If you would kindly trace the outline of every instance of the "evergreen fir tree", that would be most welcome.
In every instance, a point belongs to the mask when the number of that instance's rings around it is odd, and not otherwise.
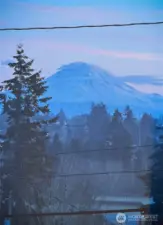
[[[54,160],[52,157],[49,157],[46,151],[46,142],[48,138],[48,134],[44,131],[43,126],[56,122],[56,118],[52,118],[51,120],[35,120],[36,115],[43,116],[48,115],[50,111],[48,103],[49,97],[45,97],[45,93],[47,89],[45,78],[41,77],[41,71],[35,73],[32,68],[33,60],[30,60],[24,53],[23,47],[19,45],[17,50],[17,54],[13,57],[15,61],[14,63],[10,63],[9,66],[14,70],[12,78],[3,82],[3,88],[4,92],[0,95],[1,102],[3,106],[3,113],[7,115],[7,120],[8,126],[5,133],[1,138],[3,144],[2,148],[5,156],[5,171],[4,171],[7,176],[4,183],[7,197],[12,192],[12,198],[15,205],[13,209],[13,213],[22,213],[32,211],[32,205],[34,205],[34,211],[42,211],[45,205],[43,199],[43,194],[52,173]]]
[[[125,114],[124,120],[123,122],[124,126],[131,135],[132,137],[133,143],[136,144],[138,143],[138,123],[135,117],[134,116],[132,111],[130,107],[128,105],[125,109],[124,115]]]
[[[54,153],[58,152],[57,153],[62,151],[63,149],[63,145],[58,134],[56,133],[54,136],[51,148],[52,150],[52,154],[54,151]]]
[[[61,109],[58,115],[58,121],[60,124],[60,126],[65,126],[65,125],[67,121],[66,115],[65,114],[63,110]]]
[[[113,114],[112,119],[112,123],[118,124],[116,123],[120,124],[122,121],[122,113],[117,109],[116,109]]]
[[[150,209],[150,213],[156,215],[158,215],[158,221],[156,222],[153,221],[152,225],[153,224],[158,224],[162,225],[163,223],[163,186],[162,188],[163,180],[163,137],[161,134],[160,136],[160,140],[158,145],[155,150],[155,153],[151,155],[152,162],[150,182],[151,187],[150,188],[151,197],[153,198],[154,204],[151,205]],[[158,128],[162,130],[162,127]]]
[[[144,113],[141,119],[140,124],[140,133],[141,143],[139,144],[145,145],[143,144],[147,144],[147,139],[149,138],[153,139],[153,137],[155,134],[155,125],[156,125],[154,120],[152,116],[150,114]]]
[[[152,221],[151,224],[154,225],[162,225],[163,223],[163,190],[162,186],[163,180],[163,146],[162,135],[160,135],[160,138],[157,145],[154,146],[154,152],[150,157],[152,162],[151,165],[150,171],[143,175],[139,176],[143,183],[144,183],[146,192],[145,194],[149,197],[151,197],[153,201],[148,207],[149,209],[149,214],[158,216],[157,221]],[[162,127],[158,127],[160,131],[161,130],[162,132]]]
[[[113,114],[112,120],[110,124],[110,129],[109,140],[111,143],[111,147],[117,149],[111,153],[111,156],[116,159],[122,161],[124,165],[124,168],[130,168],[131,164],[132,149],[131,147],[133,143],[132,140],[131,136],[124,126],[123,123],[122,113],[121,113],[117,108]]]
[[[132,139],[132,143],[134,147],[131,150],[132,153],[131,158],[132,161],[131,164],[133,170],[137,169],[141,169],[142,167],[141,162],[143,161],[142,158],[142,148],[140,148],[140,150],[135,146],[139,145],[139,126],[138,122],[134,116],[134,115],[130,107],[128,105],[125,109],[124,115],[123,125],[126,130],[127,130],[130,135]],[[133,174],[132,176],[134,177]]]
[[[89,138],[89,148],[97,148],[104,147],[105,145],[106,140],[107,140],[109,124],[109,118],[106,107],[105,105],[101,103],[102,104],[92,105],[92,106],[90,114],[88,118],[88,122]]]

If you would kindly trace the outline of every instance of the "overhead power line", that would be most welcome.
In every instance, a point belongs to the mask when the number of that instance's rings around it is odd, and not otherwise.
[[[42,174],[42,178],[48,179],[49,178],[64,178],[73,177],[90,176],[97,176],[113,174],[137,174],[146,173],[150,173],[153,171],[150,169],[146,170],[133,170],[117,171],[110,171],[102,172],[86,173],[82,173],[66,174],[56,174],[54,173]],[[163,170],[156,170],[153,172],[163,172]],[[26,179],[26,177],[17,177],[20,179]],[[39,179],[41,179],[40,177]]]
[[[120,151],[124,151],[125,148],[125,150],[128,149],[134,149],[147,148],[142,150],[146,150],[147,149],[148,151],[148,147],[155,147],[158,145],[153,145],[149,144],[151,145],[141,145],[131,146],[127,146],[116,148],[104,148],[92,149],[88,149],[76,151],[77,150],[73,151],[66,151],[58,152],[54,153],[54,157],[57,156],[62,155],[66,155],[77,154],[75,155],[82,154],[86,154],[96,152],[108,152],[113,151],[111,152],[116,151],[114,152],[118,151],[116,152]],[[0,163],[3,163],[3,160],[5,159],[1,158],[0,159]]]
[[[56,178],[69,177],[89,176],[97,176],[102,175],[117,174],[134,174],[139,173],[137,174],[142,173],[148,173],[153,172],[150,169],[148,170],[134,170],[118,171],[112,171],[102,172],[86,173],[82,173],[66,174],[57,174],[55,175],[54,173],[54,177]],[[155,171],[158,172],[163,172],[163,170],[157,170],[159,171]]]
[[[97,152],[101,152],[116,151],[121,150],[121,151],[125,149],[132,149],[141,148],[156,147],[156,145],[151,145],[152,144],[148,145],[144,145],[132,146],[127,146],[116,148],[105,148],[101,149],[103,148],[93,149],[88,149],[76,151],[68,151],[53,153],[56,155],[63,155],[78,154],[86,153]]]
[[[19,218],[24,217],[39,217],[56,216],[64,216],[87,215],[95,215],[104,214],[117,213],[121,212],[125,213],[136,212],[142,212],[142,214],[145,210],[145,206],[144,208],[127,209],[121,210],[123,209],[109,210],[100,210],[86,211],[82,211],[66,212],[55,212],[43,213],[39,213],[23,214],[17,214],[9,215],[5,215],[5,218],[16,218],[21,217]]]
[[[163,21],[158,21],[154,22],[137,22],[129,23],[113,24],[107,24],[85,25],[68,26],[57,26],[35,27],[25,27],[19,28],[21,27],[5,28],[0,28],[0,31],[14,31],[37,30],[49,30],[66,29],[74,29],[91,28],[99,28],[116,27],[122,27],[137,26],[141,26],[158,25],[162,25],[163,23]]]

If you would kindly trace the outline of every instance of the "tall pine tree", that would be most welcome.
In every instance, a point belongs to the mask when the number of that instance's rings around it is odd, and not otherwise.
[[[152,198],[153,202],[148,206],[149,212],[150,215],[154,215],[158,216],[157,221],[152,221],[150,224],[154,225],[162,225],[163,223],[163,190],[162,186],[163,180],[163,140],[162,142],[163,137],[160,133],[159,135],[159,139],[156,141],[158,142],[157,145],[153,145],[154,151],[150,158],[152,162],[151,165],[150,171],[138,177],[140,177],[140,178],[143,182],[145,186],[146,194],[148,196],[151,198]],[[160,130],[159,131],[163,132],[162,127],[156,127]],[[148,224],[150,223],[148,221],[146,224]]]
[[[4,81],[1,90],[4,90],[0,97],[3,108],[3,112],[7,117],[7,122],[8,126],[4,135],[1,135],[2,145],[2,149],[4,156],[4,168],[5,178],[3,182],[3,187],[5,190],[5,196],[3,196],[4,208],[4,213],[6,213],[8,203],[7,198],[12,194],[12,200],[11,204],[13,213],[24,213],[44,210],[45,206],[44,197],[44,192],[47,186],[47,183],[51,177],[55,163],[53,158],[48,156],[46,149],[46,146],[48,135],[43,128],[44,126],[55,122],[57,118],[49,120],[42,119],[36,120],[37,115],[44,117],[50,113],[48,102],[51,97],[45,97],[45,93],[47,89],[45,78],[41,77],[41,71],[35,73],[32,67],[33,61],[28,58],[25,54],[22,46],[20,44],[17,49],[17,54],[13,57],[15,62],[8,64],[13,70],[13,76],[11,79]]]
[[[110,131],[109,138],[111,145],[111,147],[116,149],[116,150],[112,152],[112,155],[113,159],[117,159],[123,162],[124,168],[125,169],[126,169],[130,168],[131,164],[131,159],[132,151],[131,153],[132,148],[131,147],[133,143],[132,140],[130,133],[125,128],[123,124],[123,119],[122,114],[117,108],[113,114],[112,119],[112,120],[110,124]]]
[[[93,103],[92,108],[90,114],[88,118],[88,122],[89,138],[89,144],[88,148],[97,148],[104,147],[107,139],[108,134],[109,118],[106,107],[103,103],[95,105]]]
[[[151,175],[151,179],[150,184],[151,185],[150,189],[151,197],[153,198],[154,204],[151,205],[150,209],[150,213],[156,215],[158,215],[158,220],[156,223],[154,220],[152,224],[158,224],[162,225],[163,223],[163,135],[160,135],[160,138],[159,143],[155,150],[155,152],[152,156],[151,158],[152,160]],[[158,129],[162,131],[162,127],[158,127]]]
[[[125,113],[124,121],[123,123],[125,128],[131,135],[133,143],[134,144],[136,145],[138,142],[138,127],[136,118],[135,118],[131,109],[128,105],[125,109],[124,115]]]

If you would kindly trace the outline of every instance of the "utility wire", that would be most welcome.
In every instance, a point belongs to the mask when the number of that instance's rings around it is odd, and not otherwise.
[[[132,170],[120,171],[112,171],[102,172],[86,173],[80,173],[68,174],[64,174],[54,175],[55,178],[70,177],[88,176],[97,176],[102,175],[117,174],[129,174],[144,173],[148,173],[152,171],[153,170],[148,169],[150,170],[134,170],[130,171]],[[156,170],[158,171],[154,171],[157,172],[163,172],[163,170]]]
[[[125,149],[131,149],[142,148],[155,147],[157,146],[153,145],[149,144],[151,145],[143,145],[133,146],[129,146],[117,148],[106,148],[100,149],[102,148],[96,149],[89,149],[77,151],[68,151],[53,153],[57,156],[58,155],[62,155],[77,154],[88,153],[93,152],[110,151],[116,151],[121,150],[121,151]]]
[[[64,216],[87,215],[95,215],[104,214],[117,213],[121,212],[125,213],[134,212],[143,212],[145,211],[145,207],[143,208],[127,209],[121,210],[123,209],[115,210],[100,210],[86,211],[82,211],[66,212],[55,212],[43,213],[39,213],[23,214],[17,214],[9,215],[5,215],[5,218],[16,218],[21,217],[19,218],[24,217],[39,217],[56,216]]]
[[[120,148],[116,148],[93,149],[89,150],[91,149],[79,151],[70,151],[55,153],[55,156],[60,155],[66,155],[75,154],[88,153],[93,152],[110,151],[114,151],[125,149],[139,148],[156,147],[153,145],[142,145],[138,146],[128,146]],[[136,170],[134,171],[112,171],[96,173],[84,174],[55,174],[54,177],[63,177],[80,176],[87,176],[102,175],[106,175],[111,173],[111,174],[128,173],[136,173],[149,172],[152,170]],[[45,175],[45,177],[51,176],[51,174],[49,175]],[[23,179],[23,177],[20,178]],[[1,158],[0,161],[2,160]]]
[[[117,171],[112,171],[102,172],[86,173],[82,173],[66,174],[57,174],[53,173],[43,174],[42,177],[46,179],[49,178],[63,178],[72,177],[89,176],[97,176],[113,174],[134,174],[147,173],[151,173],[153,170],[149,169],[145,170],[133,170]],[[156,172],[163,172],[163,170],[155,170],[153,171]],[[17,177],[20,179],[26,179],[26,177]]]
[[[42,176],[44,178],[65,178],[72,177],[89,176],[99,176],[103,175],[116,174],[134,174],[139,173],[137,174],[144,173],[149,173],[153,171],[153,170],[149,169],[147,170],[133,170],[117,171],[112,171],[102,172],[86,173],[82,173],[66,174],[61,174],[49,173]],[[155,173],[156,172],[163,172],[163,170],[154,170]],[[27,179],[24,177],[17,177],[20,179]]]
[[[19,28],[21,27],[5,28],[0,28],[0,31],[11,31],[34,30],[49,30],[66,29],[73,29],[90,28],[98,28],[115,27],[123,27],[136,26],[140,26],[157,25],[162,25],[163,23],[163,21],[158,21],[156,22],[136,22],[130,23],[114,24],[107,24],[91,25],[84,25],[68,26],[58,26],[42,27],[25,27]]]

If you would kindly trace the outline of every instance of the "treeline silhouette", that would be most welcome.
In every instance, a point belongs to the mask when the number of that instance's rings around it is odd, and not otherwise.
[[[131,166],[132,160],[137,160],[137,165],[138,169],[147,167],[144,162],[144,160],[149,161],[148,158],[154,148],[154,143],[155,145],[157,137],[156,134],[156,126],[157,120],[152,117],[152,115],[145,113],[139,118],[135,118],[134,114],[129,106],[126,106],[124,112],[120,112],[117,108],[112,115],[108,112],[104,104],[100,103],[101,104],[93,104],[89,115],[81,115],[68,119],[65,114],[63,110],[60,111],[58,118],[58,123],[52,126],[52,131],[49,150],[53,153],[67,151],[83,151],[98,149],[101,157],[97,156],[95,159],[95,154],[92,153],[90,157],[97,160],[122,160],[126,168]],[[108,151],[107,155],[107,159],[100,154],[100,149],[113,149],[112,151]],[[147,150],[148,144],[149,146]]]

